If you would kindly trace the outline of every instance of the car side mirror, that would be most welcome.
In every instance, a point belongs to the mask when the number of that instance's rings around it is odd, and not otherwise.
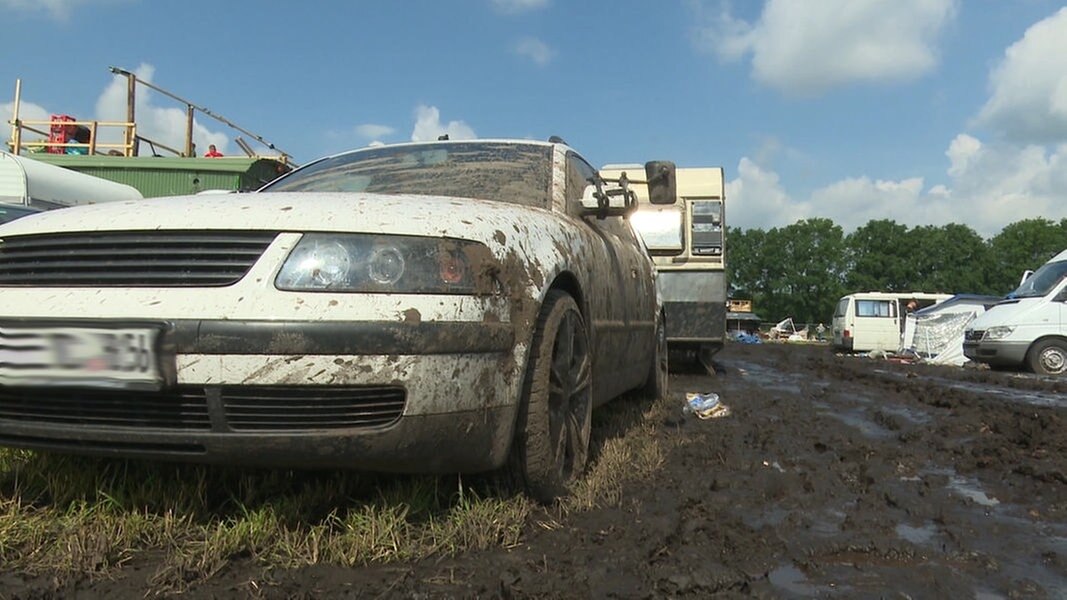
[[[650,203],[658,205],[673,204],[677,201],[676,165],[669,161],[649,161],[645,165],[646,178]]]
[[[607,188],[602,185],[589,184],[584,188],[581,202],[584,216],[596,216],[599,220],[611,216],[624,216],[630,213],[636,206],[636,196],[633,191],[623,187],[617,187]]]

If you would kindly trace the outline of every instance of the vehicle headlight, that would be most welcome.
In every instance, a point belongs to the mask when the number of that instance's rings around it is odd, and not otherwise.
[[[275,281],[275,286],[281,290],[296,291],[473,294],[495,293],[498,288],[495,276],[500,272],[487,247],[479,243],[455,239],[366,234],[336,234],[315,233],[304,235],[286,259]]]
[[[997,340],[1005,338],[1011,335],[1014,330],[1014,327],[1006,326],[996,326],[988,328],[985,334],[985,339],[990,340]]]

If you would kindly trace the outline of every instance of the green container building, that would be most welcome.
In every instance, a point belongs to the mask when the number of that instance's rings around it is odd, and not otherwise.
[[[252,191],[289,171],[291,167],[284,163],[270,158],[225,157],[215,158],[92,156],[40,153],[34,153],[26,156],[42,162],[70,169],[85,174],[129,185],[137,189],[145,198],[194,194],[206,190]]]

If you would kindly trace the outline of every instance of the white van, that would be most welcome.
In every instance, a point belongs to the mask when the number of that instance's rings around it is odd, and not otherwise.
[[[950,298],[952,294],[917,292],[861,292],[844,296],[839,301],[835,310],[832,323],[833,347],[848,352],[897,351],[900,347],[907,312],[927,307]]]
[[[967,358],[996,367],[1010,367],[1025,366],[1039,374],[1067,374],[1067,250],[1064,250],[1023,281],[1020,287],[995,306],[975,319],[965,332],[964,353]]]

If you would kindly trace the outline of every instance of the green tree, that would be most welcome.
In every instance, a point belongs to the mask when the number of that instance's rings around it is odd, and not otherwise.
[[[913,249],[910,245],[907,226],[888,220],[872,220],[848,235],[845,241],[848,272],[845,279],[845,286],[850,292],[863,291],[910,291],[919,278]]]
[[[970,227],[954,223],[942,226],[922,226],[913,228],[909,233],[911,254],[916,266],[918,279],[912,282],[914,291],[957,293],[990,293],[988,278],[988,267],[990,263],[989,245]]]
[[[1017,287],[1022,273],[1029,269],[1035,269],[1056,254],[1067,248],[1067,219],[1061,220],[1058,224],[1050,220],[1039,218],[1018,221],[1005,226],[998,235],[994,236],[989,242],[992,258],[990,269],[990,289],[997,294],[1005,294]]]
[[[841,228],[825,217],[798,221],[792,225],[767,232],[763,245],[761,263],[764,279],[760,284],[759,302],[765,318],[776,320],[792,316],[797,323],[826,322],[831,318],[834,304],[844,291],[844,236]]]
[[[762,245],[767,233],[760,229],[751,229],[743,231],[739,228],[729,228],[727,234],[726,265],[731,297],[749,299],[756,301],[755,294],[762,289],[763,271],[761,262],[763,253]]]

